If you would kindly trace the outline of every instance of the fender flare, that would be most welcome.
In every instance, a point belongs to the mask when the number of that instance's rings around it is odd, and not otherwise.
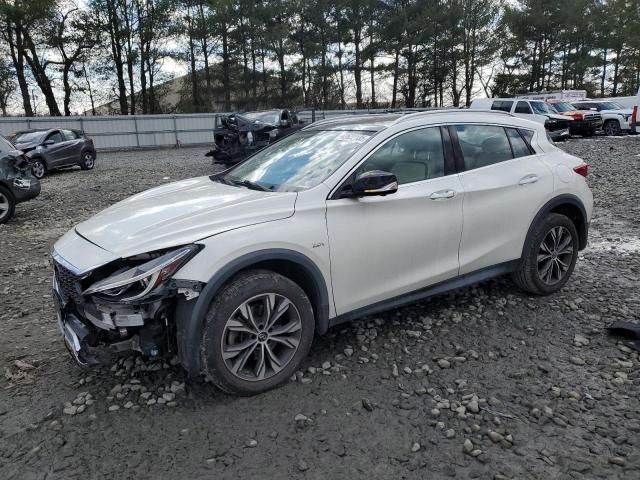
[[[276,261],[280,260],[294,263],[303,269],[311,282],[311,286],[315,300],[310,298],[312,302],[316,321],[316,329],[319,334],[325,334],[329,326],[329,297],[327,285],[319,268],[310,258],[296,251],[285,249],[264,249],[244,255],[233,260],[217,271],[206,284],[196,300],[189,301],[181,297],[177,302],[176,311],[177,338],[179,359],[184,367],[191,376],[196,376],[201,373],[200,357],[201,351],[200,345],[206,317],[210,306],[216,294],[225,283],[239,272],[253,265],[268,261]]]
[[[579,250],[586,248],[588,233],[588,224],[586,210],[582,202],[577,196],[570,194],[562,194],[551,199],[541,207],[531,223],[528,230],[522,250],[521,258],[524,258],[526,246],[533,235],[535,226],[539,224],[545,216],[546,216],[555,208],[559,206],[568,204],[577,207],[581,213],[582,224],[578,230],[580,236],[579,241]]]

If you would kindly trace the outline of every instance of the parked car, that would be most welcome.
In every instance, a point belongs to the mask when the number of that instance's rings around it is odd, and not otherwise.
[[[559,113],[572,118],[573,120],[569,126],[569,133],[573,135],[592,136],[603,126],[602,117],[599,113],[590,110],[583,110],[577,109],[572,105],[565,101],[550,100],[546,101]]]
[[[286,382],[300,367],[316,333],[323,334],[332,326],[510,272],[521,289],[539,295],[549,295],[563,287],[571,275],[580,250],[586,247],[593,200],[585,178],[588,167],[581,159],[563,152],[549,141],[542,124],[498,112],[447,110],[402,115],[394,114],[352,116],[317,122],[269,146],[238,165],[219,174],[176,182],[145,191],[110,207],[67,232],[53,247],[54,289],[60,326],[70,351],[80,363],[96,362],[104,350],[138,349],[150,358],[174,353],[191,376],[203,373],[226,392],[244,395],[256,394]]]
[[[508,112],[516,116],[532,120],[543,124],[551,139],[555,141],[567,139],[570,135],[569,130],[573,120],[565,116],[559,114],[544,101],[540,100],[519,99],[507,98],[487,98],[474,100],[469,108],[473,109],[494,110]]]
[[[215,147],[204,156],[213,157],[213,163],[219,163],[234,164],[281,138],[287,136],[303,127],[303,122],[299,121],[296,114],[288,110],[271,110],[265,111],[238,113],[217,117],[220,123],[214,130]]]
[[[601,114],[603,122],[603,129],[606,135],[611,136],[619,135],[624,132],[628,133],[631,128],[631,118],[633,113],[633,109],[625,108],[614,101],[586,100],[571,102],[575,109],[596,111]]]
[[[17,151],[13,145],[4,138],[0,136],[0,225],[7,222],[14,216],[16,204],[27,201],[38,196],[40,192],[40,181],[31,174],[31,164],[21,151]]]
[[[49,171],[61,168],[80,166],[82,170],[92,170],[95,164],[96,152],[93,140],[80,130],[66,129],[39,129],[19,131],[11,135],[10,139],[18,149],[24,152],[31,160],[33,167],[33,173],[36,178],[40,179]]]

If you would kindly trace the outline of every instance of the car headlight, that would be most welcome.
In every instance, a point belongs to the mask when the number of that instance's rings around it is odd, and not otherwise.
[[[200,247],[194,245],[189,245],[177,249],[137,266],[118,272],[111,276],[95,283],[83,292],[83,295],[100,294],[111,298],[115,301],[122,301],[126,302],[140,299],[146,296],[172,276]]]

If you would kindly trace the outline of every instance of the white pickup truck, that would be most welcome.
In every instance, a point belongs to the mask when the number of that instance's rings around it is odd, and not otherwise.
[[[512,98],[482,98],[473,101],[469,109],[505,111],[517,116],[542,123],[547,131],[549,136],[553,140],[563,140],[569,137],[569,128],[573,119],[569,117],[558,114],[549,104],[541,100],[535,100]]]
[[[632,121],[633,109],[624,107],[615,101],[609,100],[592,100],[587,99],[583,100],[571,102],[576,109],[585,110],[592,110],[597,111],[602,115],[603,129],[606,135],[610,136],[619,135],[622,133],[628,133],[632,131]]]

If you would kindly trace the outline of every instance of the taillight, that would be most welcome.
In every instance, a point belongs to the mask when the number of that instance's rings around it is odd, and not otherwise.
[[[574,172],[584,177],[587,177],[589,165],[587,163],[583,163],[574,167],[573,168]]]
[[[574,120],[583,120],[583,114],[581,113],[574,113],[572,116]]]

